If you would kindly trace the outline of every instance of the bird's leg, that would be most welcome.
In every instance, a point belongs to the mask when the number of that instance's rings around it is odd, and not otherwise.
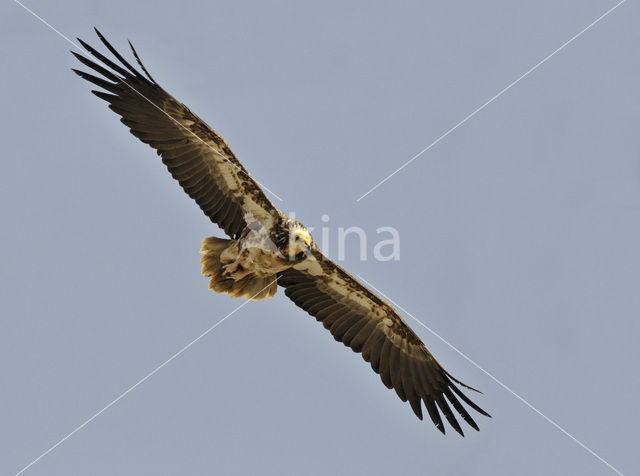
[[[251,270],[245,268],[241,262],[248,254],[248,250],[244,250],[243,252],[239,254],[236,260],[222,267],[222,276],[226,278],[230,278],[236,281],[241,279],[250,274],[251,274]]]
[[[235,282],[250,274],[251,272],[250,270],[246,270],[238,260],[223,266],[223,277],[233,279]]]

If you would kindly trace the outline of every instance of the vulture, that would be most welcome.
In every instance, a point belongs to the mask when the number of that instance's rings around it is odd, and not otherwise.
[[[88,57],[71,52],[90,72],[73,69],[80,77],[98,87],[91,92],[106,102],[135,137],[154,148],[172,176],[208,217],[224,231],[228,238],[208,237],[203,240],[201,251],[202,274],[209,278],[209,288],[216,292],[247,299],[259,300],[273,297],[280,286],[291,301],[319,321],[339,341],[361,355],[389,389],[393,388],[402,401],[408,401],[417,418],[423,419],[423,405],[438,430],[445,433],[442,415],[459,434],[464,435],[456,413],[473,429],[480,429],[462,402],[480,414],[490,416],[461,391],[460,387],[479,392],[450,375],[438,362],[408,325],[390,305],[322,253],[305,227],[276,208],[234,154],[225,140],[189,109],[161,87],[147,71],[133,45],[128,42],[139,69],[126,60],[96,28],[98,38],[110,53],[111,58],[79,39]]]

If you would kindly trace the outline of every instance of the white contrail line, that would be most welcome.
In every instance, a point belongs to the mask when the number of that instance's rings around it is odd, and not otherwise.
[[[82,51],[87,54],[88,54],[84,49],[71,40],[50,24],[18,0],[13,1],[19,5],[43,23],[60,36],[70,43],[76,48]]]
[[[231,161],[194,132],[189,129],[163,109],[158,106],[148,98],[128,83],[125,81],[121,82],[135,92],[170,119],[177,125],[192,135],[217,155],[234,167],[242,174],[255,181],[260,186],[280,201],[284,200],[263,184],[258,181]],[[22,7],[68,42],[88,56],[94,56],[85,50],[55,28],[18,0],[13,1]]]
[[[442,140],[482,110],[488,105],[498,98],[552,57],[567,46],[625,2],[627,0],[622,0],[608,10],[595,20],[531,68],[503,89],[498,93],[451,128],[397,169],[370,189],[356,200],[357,203],[383,184],[388,180]]]
[[[421,325],[436,337],[489,377],[531,409],[538,414],[560,431],[567,436],[619,475],[624,476],[621,472],[568,432],[515,392],[505,384],[483,368],[469,357],[430,328],[397,303],[390,298],[360,275],[355,275],[361,280]]]
[[[16,476],[20,475],[51,452],[84,427],[132,391],[189,348],[194,344],[213,330],[236,312],[252,301],[248,299],[193,340],[182,348],[161,364],[138,381],[115,399],[92,416],[56,443],[26,466],[16,473]],[[257,293],[253,295],[251,299],[259,294],[277,281],[278,277],[276,279],[263,288]]]

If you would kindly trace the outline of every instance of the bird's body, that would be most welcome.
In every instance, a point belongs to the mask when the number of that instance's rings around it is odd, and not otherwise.
[[[280,286],[292,301],[322,323],[336,339],[362,355],[388,388],[393,388],[401,399],[409,402],[415,414],[422,420],[422,402],[440,432],[446,432],[440,412],[457,432],[464,434],[449,405],[473,428],[479,428],[460,400],[483,415],[489,415],[469,399],[455,384],[474,390],[453,377],[437,362],[418,337],[390,305],[321,253],[306,228],[277,209],[233,153],[225,140],[203,121],[159,86],[146,70],[132,46],[132,51],[144,75],[126,61],[96,29],[101,41],[120,63],[114,62],[81,40],[83,47],[103,64],[97,63],[73,52],[79,61],[102,77],[76,70],[77,75],[103,89],[92,93],[108,103],[135,136],[155,149],[174,178],[210,219],[224,230],[229,238],[208,237],[202,241],[202,273],[209,278],[209,287],[214,291],[248,299],[263,299],[273,297]]]
[[[310,233],[298,222],[281,213],[280,219],[273,224],[270,231],[259,222],[247,220],[249,224],[239,238],[230,240],[214,237],[210,237],[203,240],[201,251],[202,274],[211,278],[209,286],[211,290],[231,296],[257,300],[273,297],[277,290],[278,274],[294,266],[309,257],[314,246]]]

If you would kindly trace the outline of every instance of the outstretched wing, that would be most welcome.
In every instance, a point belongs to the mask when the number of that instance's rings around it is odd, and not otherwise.
[[[394,388],[401,400],[408,401],[418,418],[422,419],[422,401],[436,427],[444,434],[445,430],[438,408],[457,432],[463,435],[463,431],[449,405],[474,429],[479,430],[478,426],[461,403],[459,398],[482,415],[490,416],[463,394],[456,384],[475,390],[452,377],[434,358],[417,336],[391,306],[370,291],[350,275],[315,248],[308,259],[279,274],[278,283],[285,288],[285,294],[297,305],[323,323],[336,339],[362,355],[388,388]]]
[[[231,237],[237,237],[247,225],[247,221],[258,220],[266,227],[270,229],[270,222],[277,214],[276,209],[232,152],[225,140],[202,120],[158,85],[149,74],[131,45],[134,55],[146,77],[125,60],[96,28],[97,34],[102,42],[121,64],[117,64],[78,38],[84,48],[103,65],[97,63],[79,54],[72,52],[77,59],[102,77],[73,69],[79,76],[107,91],[92,91],[95,95],[109,103],[109,108],[121,116],[121,122],[128,126],[132,134],[155,149],[170,172],[189,196],[193,198],[207,216]]]

